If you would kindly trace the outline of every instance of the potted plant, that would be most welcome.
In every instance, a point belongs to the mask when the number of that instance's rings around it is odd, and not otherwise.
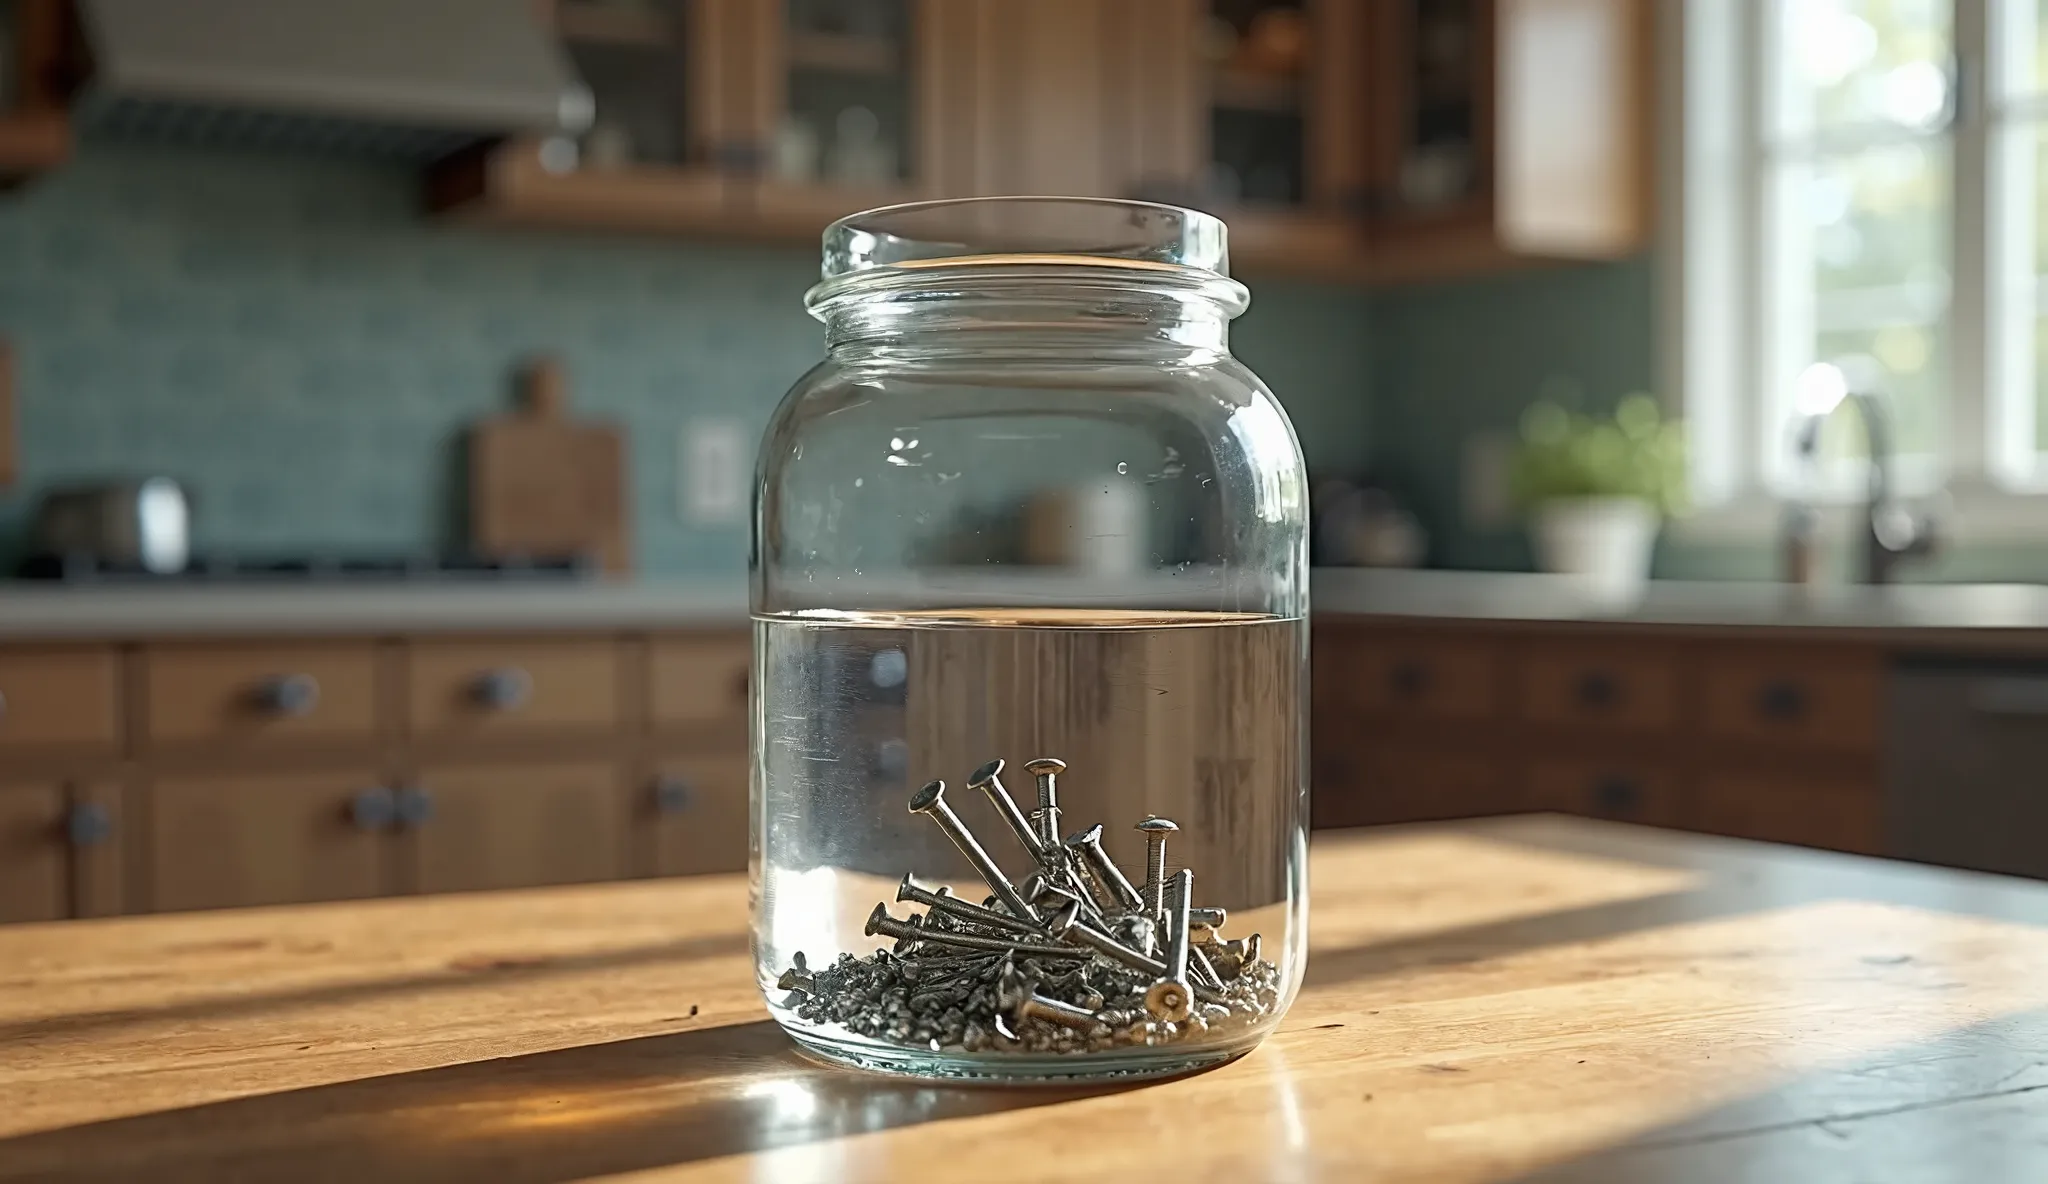
[[[1683,425],[1665,420],[1653,398],[1633,393],[1619,400],[1611,416],[1591,416],[1568,411],[1546,398],[1531,405],[1524,414],[1510,477],[1515,502],[1528,514],[1537,562],[1544,571],[1585,575],[1615,593],[1634,593],[1647,581],[1653,545],[1664,518],[1681,510],[1685,486]]]

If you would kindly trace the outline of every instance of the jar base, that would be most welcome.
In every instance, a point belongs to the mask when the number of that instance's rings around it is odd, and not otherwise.
[[[862,1039],[838,1039],[821,1032],[784,1027],[804,1055],[829,1064],[892,1075],[968,1083],[1021,1085],[1116,1081],[1144,1081],[1183,1075],[1226,1063],[1244,1055],[1259,1043],[1257,1038],[1238,1043],[1187,1048],[1171,1047],[1135,1048],[1086,1053],[1053,1054],[940,1052],[886,1045]]]

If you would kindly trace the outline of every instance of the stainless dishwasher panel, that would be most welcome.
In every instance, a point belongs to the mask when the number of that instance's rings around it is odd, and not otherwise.
[[[2048,663],[2014,663],[1926,658],[1904,660],[1894,668],[1889,694],[1886,763],[1888,852],[1909,859],[1962,868],[2048,878]]]

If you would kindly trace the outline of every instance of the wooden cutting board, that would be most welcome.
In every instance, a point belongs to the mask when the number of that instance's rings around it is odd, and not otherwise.
[[[512,413],[484,420],[471,429],[468,452],[470,546],[480,557],[550,559],[585,555],[594,557],[606,573],[623,573],[632,570],[624,489],[626,467],[622,437],[615,425],[567,419],[567,381],[558,360],[542,358],[528,364],[521,376],[518,407]]]

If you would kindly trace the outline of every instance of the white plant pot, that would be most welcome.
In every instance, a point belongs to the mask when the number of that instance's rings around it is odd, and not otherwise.
[[[1604,592],[1619,595],[1639,594],[1648,579],[1654,543],[1662,521],[1653,504],[1633,497],[1587,497],[1550,500],[1535,506],[1531,523],[1537,565],[1544,571],[1583,576]]]

